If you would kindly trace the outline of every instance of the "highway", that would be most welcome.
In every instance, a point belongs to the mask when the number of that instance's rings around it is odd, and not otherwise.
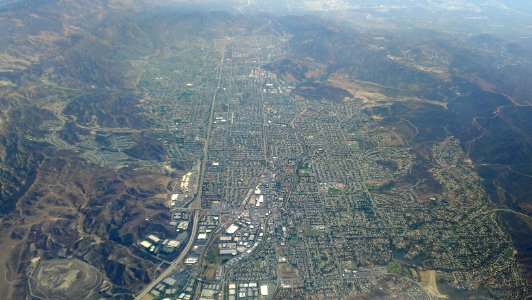
[[[155,279],[149,284],[137,295],[135,299],[144,299],[151,289],[158,285],[164,279],[173,274],[176,268],[187,255],[194,243],[197,235],[198,223],[200,218],[202,187],[208,154],[209,140],[211,134],[214,115],[215,104],[217,95],[221,87],[222,70],[224,61],[225,51],[225,46],[222,51],[218,73],[217,85],[212,98],[211,109],[208,122],[207,130],[207,134],[203,151],[203,159],[201,163],[200,176],[196,195],[196,199],[192,202],[196,202],[194,207],[194,203],[190,203],[192,208],[197,208],[194,212],[192,230],[187,244],[178,257],[173,261],[169,267],[165,270]]]
[[[212,126],[214,119],[214,114],[216,99],[217,95],[221,88],[222,72],[223,67],[224,63],[225,53],[225,45],[222,51],[218,72],[217,85],[215,88],[212,99],[207,129],[206,137],[203,149],[203,158],[200,167],[200,172],[197,189],[197,196],[195,202],[197,203],[190,203],[190,208],[201,208],[201,200],[202,188],[204,179],[204,175],[208,159],[208,155],[209,143],[211,135],[212,130]]]
[[[165,270],[154,280],[141,291],[136,297],[136,299],[143,299],[149,292],[153,288],[157,285],[163,280],[167,277],[173,274],[174,270],[181,262],[186,256],[190,250],[194,243],[197,232],[199,219],[200,219],[199,210],[196,210],[194,214],[193,220],[192,231],[189,239],[187,244],[178,257],[173,261],[169,267]]]

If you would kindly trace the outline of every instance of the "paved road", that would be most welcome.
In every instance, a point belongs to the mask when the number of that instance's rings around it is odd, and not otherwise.
[[[209,141],[212,129],[212,125],[214,117],[214,113],[216,98],[221,86],[222,71],[225,53],[225,47],[222,51],[218,73],[217,85],[214,92],[211,105],[211,109],[208,122],[207,134],[203,151],[203,158],[200,169],[200,179],[198,185],[198,190],[196,198],[193,202],[191,202],[190,208],[195,208],[193,220],[192,231],[187,244],[181,253],[161,275],[154,280],[148,285],[137,295],[136,299],[143,299],[149,292],[152,289],[167,277],[174,273],[175,269],[186,256],[194,244],[197,232],[199,219],[199,214],[201,207],[202,188],[205,170],[208,157],[208,153]]]
[[[193,220],[192,231],[189,239],[187,244],[181,253],[171,264],[166,270],[161,273],[161,275],[154,280],[148,285],[137,295],[136,299],[143,299],[149,292],[152,289],[168,276],[172,275],[176,268],[186,256],[190,250],[193,245],[194,244],[197,232],[199,219],[200,219],[199,214],[199,210],[196,210],[194,214]]]
[[[202,189],[203,185],[206,166],[208,159],[208,155],[209,143],[211,135],[212,130],[212,126],[214,119],[214,114],[215,108],[216,98],[221,88],[221,82],[223,74],[222,71],[224,65],[225,51],[225,45],[222,51],[218,72],[217,85],[214,91],[212,99],[209,117],[208,121],[207,132],[205,141],[203,149],[203,158],[200,167],[200,171],[197,190],[197,199],[190,203],[189,208],[201,208],[201,201]]]

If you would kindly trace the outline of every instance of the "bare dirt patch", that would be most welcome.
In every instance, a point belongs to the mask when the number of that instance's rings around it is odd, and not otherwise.
[[[448,299],[448,296],[441,293],[440,292],[437,285],[436,280],[436,271],[434,270],[429,270],[427,271],[420,271],[418,272],[420,276],[422,286],[432,295],[438,299]]]
[[[52,259],[54,260],[41,261],[37,266],[28,280],[31,289],[31,293],[36,296],[48,299],[88,299],[93,293],[97,293],[96,289],[99,287],[102,281],[102,276],[98,270],[92,266],[84,262],[77,259]]]

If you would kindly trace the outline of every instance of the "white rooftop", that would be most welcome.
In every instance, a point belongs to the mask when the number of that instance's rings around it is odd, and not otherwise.
[[[260,292],[261,296],[268,296],[268,286],[266,285],[261,285],[260,288]]]
[[[234,224],[231,224],[226,230],[226,231],[228,234],[232,234],[236,232],[239,228],[240,227]]]

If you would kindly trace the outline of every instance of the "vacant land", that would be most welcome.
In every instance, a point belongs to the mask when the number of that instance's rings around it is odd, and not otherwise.
[[[445,295],[440,293],[440,292],[437,285],[436,278],[436,271],[434,270],[431,270],[427,271],[419,271],[419,274],[421,279],[421,283],[426,290],[432,295],[438,299],[447,299],[449,298]]]

